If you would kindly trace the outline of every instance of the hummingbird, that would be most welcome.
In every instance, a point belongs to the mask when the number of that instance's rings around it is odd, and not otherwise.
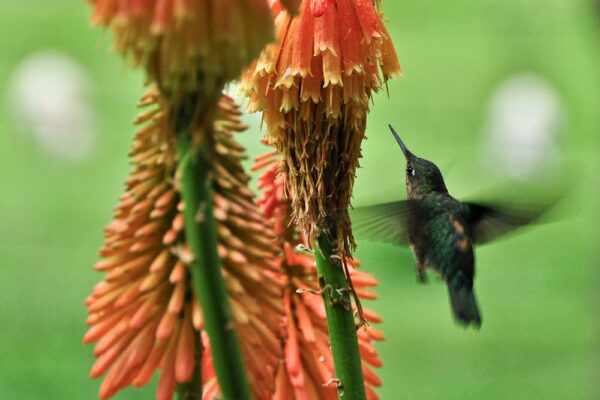
[[[549,208],[547,206],[530,209],[460,201],[455,198],[449,193],[440,169],[431,161],[418,157],[409,150],[392,126],[388,125],[400,148],[406,161],[406,185],[407,199],[354,209],[351,214],[353,230],[358,237],[400,245],[408,244],[416,259],[416,274],[419,282],[426,282],[426,269],[433,269],[445,282],[448,288],[449,298],[454,317],[460,325],[480,327],[482,320],[474,290],[475,264],[474,246],[486,243],[514,229],[528,224],[540,217]]]

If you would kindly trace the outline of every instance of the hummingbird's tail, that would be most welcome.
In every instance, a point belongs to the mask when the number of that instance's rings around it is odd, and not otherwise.
[[[454,315],[460,324],[467,326],[471,324],[478,328],[481,326],[481,318],[473,291],[472,287],[463,286],[459,287],[452,285],[448,285],[450,299]]]

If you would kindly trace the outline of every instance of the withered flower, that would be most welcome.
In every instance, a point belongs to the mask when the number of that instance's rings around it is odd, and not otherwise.
[[[305,236],[289,223],[291,216],[291,205],[284,192],[284,177],[277,174],[281,163],[275,152],[270,152],[258,158],[253,170],[265,169],[259,179],[259,184],[262,194],[258,201],[259,206],[273,223],[278,245],[283,251],[281,260],[282,268],[287,278],[284,300],[286,316],[286,325],[285,359],[278,370],[276,392],[272,400],[336,400],[337,396],[335,385],[324,385],[334,377],[334,366],[331,353],[324,304],[321,297],[310,293],[298,294],[297,289],[319,291],[314,255],[297,250],[298,245],[308,245]],[[371,368],[382,366],[377,353],[373,347],[373,341],[383,340],[383,335],[370,325],[358,331],[359,348],[363,363],[363,372],[368,400],[374,400],[379,398],[373,387],[381,386],[381,381]],[[376,279],[370,275],[352,268],[350,271],[357,295],[362,299],[376,299],[376,294],[366,289],[377,285]],[[380,317],[372,311],[364,309],[365,318],[372,323],[381,322]],[[350,260],[352,266],[357,267],[356,260]]]
[[[93,352],[97,359],[91,371],[93,379],[106,374],[100,389],[100,398],[107,399],[128,385],[143,386],[150,380],[156,370],[160,369],[157,399],[171,399],[177,383],[191,382],[200,355],[205,393],[218,393],[218,387],[210,366],[208,343],[203,332],[203,314],[193,289],[187,264],[192,258],[184,236],[183,207],[176,177],[176,155],[161,99],[155,90],[142,98],[142,105],[155,107],[139,115],[137,122],[142,125],[135,136],[131,157],[133,168],[114,214],[114,219],[105,230],[106,240],[100,252],[103,259],[94,268],[107,274],[87,299],[89,329],[84,338],[85,343],[97,342]],[[268,222],[254,203],[247,185],[249,179],[239,163],[245,151],[233,138],[232,132],[244,130],[238,118],[239,110],[231,99],[225,96],[220,100],[215,124],[215,152],[211,166],[214,179],[214,206],[218,235],[218,252],[222,262],[224,279],[254,399],[269,399],[274,389],[274,375],[282,354],[280,327],[284,311],[281,300],[285,282],[275,258],[276,252],[272,240],[274,234]]]
[[[269,46],[253,64],[243,73],[241,89],[249,98],[249,111],[262,111],[268,134],[282,156],[286,187],[292,197],[293,218],[313,239],[321,233],[327,233],[337,246],[340,255],[349,256],[354,244],[348,213],[355,173],[360,155],[360,146],[365,133],[368,104],[373,92],[379,90],[389,78],[402,73],[389,33],[382,22],[377,0],[304,0],[301,4],[298,17],[292,17],[277,1],[273,5],[278,43]]]

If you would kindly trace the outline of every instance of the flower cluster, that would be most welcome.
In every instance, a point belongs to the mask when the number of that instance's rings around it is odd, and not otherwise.
[[[142,125],[135,137],[131,154],[133,168],[114,214],[114,219],[105,230],[106,240],[100,252],[103,259],[95,265],[95,269],[106,273],[104,280],[97,285],[86,301],[89,313],[85,343],[97,342],[93,352],[97,358],[90,375],[95,378],[106,374],[100,390],[100,398],[106,399],[128,385],[143,386],[150,380],[156,370],[160,369],[157,399],[170,399],[177,384],[198,379],[198,367],[202,362],[202,382],[205,387],[204,398],[218,392],[218,386],[210,365],[208,342],[203,332],[203,314],[191,285],[188,265],[192,257],[185,238],[182,211],[184,207],[176,179],[177,169],[173,138],[161,98],[156,91],[151,91],[141,100],[144,106],[155,106],[138,116],[137,122]],[[244,150],[231,135],[246,128],[239,121],[239,110],[230,97],[223,96],[218,105],[217,119],[214,124],[215,138],[215,154],[212,160],[211,170],[214,177],[214,210],[217,223],[218,251],[223,267],[222,271],[251,385],[254,399],[269,399],[274,390],[274,376],[282,353],[280,328],[284,310],[281,300],[285,282],[276,261],[272,228],[253,201],[240,160],[244,155]]]
[[[153,87],[140,101],[145,109],[136,121],[139,126],[130,156],[133,166],[112,222],[105,228],[105,241],[94,269],[106,273],[87,300],[89,328],[83,341],[95,344],[92,378],[104,376],[99,395],[106,400],[128,385],[144,386],[159,369],[157,399],[170,400],[179,384],[191,394],[184,397],[211,399],[221,396],[212,358],[223,360],[221,348],[212,348],[205,328],[213,328],[211,316],[220,311],[198,301],[198,270],[189,268],[196,258],[189,247],[196,223],[215,231],[222,275],[232,315],[231,326],[237,333],[253,400],[336,399],[336,389],[323,384],[335,378],[323,297],[297,291],[319,292],[314,255],[299,249],[325,233],[344,261],[360,316],[374,324],[381,320],[374,312],[361,309],[357,300],[377,297],[370,289],[378,284],[371,275],[356,270],[358,263],[350,257],[354,244],[347,211],[365,130],[368,106],[372,93],[381,89],[387,80],[401,71],[388,33],[381,20],[378,0],[88,0],[94,7],[92,22],[112,28],[115,48],[145,70]],[[259,182],[264,195],[255,204],[241,160],[246,154],[232,134],[244,130],[234,100],[222,94],[222,87],[251,65],[242,75],[241,89],[249,98],[250,111],[263,111],[270,141],[278,150],[260,158],[255,168],[266,168]],[[372,369],[382,366],[372,342],[384,339],[381,333],[369,325],[357,333],[367,396],[371,400],[378,398],[374,388],[382,384]],[[211,184],[214,220],[201,224],[202,208],[211,198],[204,196],[197,211],[190,191],[204,184]],[[216,363],[224,392],[240,383],[221,363]],[[192,157],[203,157],[203,179],[188,179],[197,166]],[[268,45],[275,33],[278,42]]]
[[[267,0],[90,0],[94,7],[92,23],[113,27],[114,45],[119,52],[132,57],[135,63],[143,65],[151,77],[164,91],[200,91],[204,96],[219,95],[223,84],[238,77],[243,67],[249,64],[273,37],[273,23]]]
[[[297,250],[299,246],[307,246],[306,237],[289,223],[291,216],[291,205],[284,192],[284,177],[278,173],[281,162],[275,152],[270,152],[258,158],[253,170],[265,169],[259,179],[259,184],[262,194],[258,202],[266,217],[272,220],[278,245],[282,249],[281,264],[287,279],[287,286],[284,293],[284,301],[286,320],[285,360],[278,371],[276,390],[273,400],[302,400],[306,399],[337,400],[335,385],[323,386],[335,376],[329,340],[324,304],[321,297],[307,292],[303,294],[296,293],[298,289],[315,292],[319,290],[314,256]],[[368,400],[374,400],[379,398],[373,387],[381,386],[380,380],[371,368],[381,366],[381,361],[372,345],[373,341],[383,340],[383,335],[371,326],[358,330],[359,348],[363,363],[363,372]],[[351,274],[355,289],[360,299],[375,299],[377,295],[366,289],[377,285],[375,278],[366,273],[351,269]],[[364,310],[366,319],[372,323],[381,322],[380,317],[372,311]],[[357,266],[356,261],[350,260],[353,267]]]
[[[348,214],[355,172],[360,154],[360,146],[365,133],[367,112],[372,93],[379,90],[389,78],[402,73],[389,33],[382,22],[377,0],[305,0],[300,5],[299,16],[293,17],[277,1],[272,6],[275,16],[277,43],[267,47],[258,59],[243,73],[241,89],[249,99],[249,111],[262,111],[269,135],[283,159],[282,169],[287,179],[286,184],[292,199],[294,221],[314,238],[324,231],[336,242],[340,255],[348,257],[354,245]]]
[[[174,134],[184,131],[190,135],[195,149],[202,147],[206,138],[212,139],[212,123],[221,91],[226,83],[239,77],[242,69],[250,63],[273,38],[273,21],[267,0],[89,0],[93,5],[92,23],[111,27],[114,35],[114,47],[126,57],[130,57],[136,65],[141,65],[147,73],[150,81],[157,86],[166,102],[163,108],[168,109]]]

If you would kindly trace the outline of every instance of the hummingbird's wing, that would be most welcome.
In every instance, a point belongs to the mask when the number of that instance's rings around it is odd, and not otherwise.
[[[401,246],[406,245],[408,241],[407,234],[407,217],[408,201],[403,200],[363,207],[360,207],[350,210],[350,215],[352,222],[352,228],[357,237],[367,240],[385,242]]]
[[[477,244],[484,244],[504,235],[515,229],[529,224],[539,219],[551,206],[551,204],[529,208],[523,207],[498,206],[494,205],[473,203],[463,203],[467,208],[468,220],[472,230],[472,241]]]

